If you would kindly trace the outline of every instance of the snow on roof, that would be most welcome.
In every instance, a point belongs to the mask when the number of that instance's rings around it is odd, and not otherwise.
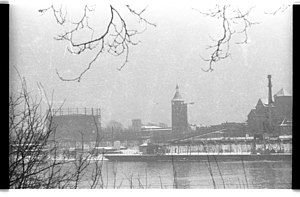
[[[257,107],[257,105],[261,100],[261,102],[263,106],[267,106],[268,104],[268,99],[266,98],[260,98],[257,103],[256,105]]]
[[[142,129],[160,129],[162,127],[156,126],[149,126],[145,125],[147,126],[141,126]]]
[[[281,96],[291,96],[291,94],[287,92],[283,87],[279,92],[278,92],[273,96],[278,96],[276,97]]]
[[[95,149],[100,149],[107,150],[111,150],[115,148],[112,147],[95,147]]]
[[[292,139],[292,135],[283,135],[278,137],[281,139]]]
[[[261,100],[264,105],[268,105],[268,98],[261,98]]]

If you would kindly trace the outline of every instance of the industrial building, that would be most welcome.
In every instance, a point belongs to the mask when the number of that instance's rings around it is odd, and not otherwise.
[[[253,134],[279,135],[284,134],[291,134],[292,130],[292,95],[282,88],[280,91],[278,91],[273,97],[272,92],[272,88],[271,75],[268,75],[268,100],[263,99],[259,99],[254,109],[252,109],[248,115],[247,124],[248,122],[248,130]]]
[[[50,128],[51,129],[55,130],[55,135],[52,136],[55,137],[55,141],[59,142],[62,146],[73,147],[77,147],[82,145],[82,141],[85,144],[92,143],[96,141],[98,134],[98,138],[100,137],[101,125],[101,114],[100,109],[96,108],[68,108],[64,109],[52,109],[51,113],[53,114],[52,118]]]

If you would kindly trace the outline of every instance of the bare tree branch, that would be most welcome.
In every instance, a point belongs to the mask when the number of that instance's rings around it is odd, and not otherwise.
[[[66,21],[66,17],[67,13],[66,9],[64,13],[62,11],[62,6],[61,4],[60,9],[56,10],[58,9],[55,9],[53,5],[49,7],[49,8],[37,10],[42,14],[43,14],[49,10],[53,11],[53,14],[55,18],[57,23],[61,25],[63,25]]]
[[[279,12],[283,13],[284,12],[292,5],[289,4],[284,4],[279,7],[279,8],[274,11],[270,12],[264,12],[265,14],[274,15],[275,15]]]
[[[237,34],[242,34],[245,38],[235,44],[244,44],[248,43],[248,32],[249,28],[253,25],[258,24],[257,22],[251,22],[249,19],[249,15],[253,7],[248,10],[247,12],[243,13],[238,9],[233,8],[231,5],[216,5],[215,7],[209,10],[209,12],[203,12],[198,10],[194,8],[192,9],[203,15],[209,17],[215,18],[222,21],[222,30],[223,34],[221,38],[217,39],[212,38],[213,44],[208,46],[207,49],[211,51],[209,58],[203,58],[201,55],[202,60],[208,62],[208,68],[206,69],[200,68],[206,72],[213,71],[213,64],[219,61],[227,58],[231,56],[230,51],[230,42],[233,38],[233,36]],[[242,27],[242,30],[238,30],[236,26]]]
[[[105,52],[114,56],[119,56],[124,55],[124,59],[122,65],[117,68],[120,72],[129,61],[129,50],[130,46],[136,45],[140,42],[134,42],[133,39],[137,34],[143,33],[146,29],[147,25],[150,25],[156,27],[156,24],[152,23],[145,19],[142,15],[146,10],[147,7],[142,10],[143,11],[138,12],[133,9],[128,5],[126,6],[130,13],[139,18],[139,23],[145,24],[145,29],[140,31],[136,29],[130,29],[127,24],[124,18],[116,8],[110,5],[110,18],[107,24],[101,24],[102,26],[104,25],[105,29],[98,37],[94,37],[95,31],[89,24],[89,14],[95,10],[90,7],[86,5],[83,10],[83,14],[79,21],[76,22],[67,20],[67,11],[63,12],[61,6],[60,9],[55,9],[53,5],[51,7],[44,9],[40,9],[39,12],[43,14],[48,11],[52,11],[56,20],[58,24],[64,27],[68,25],[72,27],[69,30],[57,36],[54,40],[60,41],[64,41],[68,43],[70,47],[66,48],[70,53],[74,55],[79,55],[84,53],[88,51],[96,51],[95,55],[88,63],[83,71],[77,76],[72,78],[68,78],[62,77],[56,68],[56,72],[60,80],[65,81],[76,81],[80,82],[83,76],[95,63],[99,59],[101,54]],[[84,30],[88,30],[90,34],[85,40],[79,42],[75,40],[76,35],[77,35]]]
[[[143,12],[144,13],[145,12],[148,6],[146,6],[143,10],[138,13],[134,10],[128,5],[125,6],[128,8],[130,12],[139,17],[140,21],[140,22],[144,22],[149,25],[156,27],[156,24],[154,23],[152,23],[147,20],[141,16]]]

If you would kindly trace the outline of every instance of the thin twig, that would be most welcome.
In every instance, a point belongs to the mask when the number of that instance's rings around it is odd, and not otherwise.
[[[242,164],[243,168],[244,176],[246,183],[247,189],[249,189],[247,178],[247,177],[244,164],[243,157],[241,157]]]
[[[74,55],[80,55],[89,51],[95,51],[95,55],[93,52],[93,58],[90,60],[82,71],[74,77],[68,78],[62,76],[56,68],[56,73],[60,80],[65,81],[75,81],[80,82],[85,73],[90,70],[103,53],[107,53],[117,57],[123,55],[124,55],[123,63],[117,68],[120,72],[129,61],[129,48],[138,44],[140,41],[136,42],[132,40],[139,34],[143,33],[146,29],[141,30],[129,28],[123,16],[116,8],[111,5],[109,6],[110,12],[110,17],[107,24],[100,24],[105,27],[104,32],[100,33],[99,36],[95,37],[96,34],[94,29],[89,24],[89,17],[91,12],[96,11],[89,6],[85,5],[83,10],[83,14],[78,21],[70,21],[66,20],[67,16],[67,11],[63,12],[62,8],[56,9],[53,5],[45,9],[40,9],[39,12],[43,14],[49,11],[52,11],[56,20],[59,25],[64,27],[69,26],[68,30],[56,37],[55,40],[67,42],[70,47],[67,48],[70,53]],[[150,25],[156,27],[156,24],[150,22],[141,15],[146,11],[147,7],[142,10],[143,11],[137,12],[128,5],[126,5],[130,13],[138,17],[139,23],[145,26]],[[86,39],[80,42],[76,42],[75,37],[78,34],[85,30],[91,34]]]
[[[207,47],[208,50],[211,50],[209,58],[203,58],[200,54],[200,58],[204,61],[208,62],[208,69],[200,68],[206,72],[213,72],[213,65],[221,60],[231,57],[230,50],[230,42],[235,34],[244,34],[244,39],[235,44],[246,44],[248,41],[248,30],[252,25],[259,24],[249,21],[249,15],[253,7],[248,10],[247,12],[243,13],[238,9],[234,9],[231,5],[216,5],[214,8],[209,10],[209,12],[203,12],[193,8],[192,9],[196,11],[202,15],[206,17],[211,17],[222,21],[222,30],[223,34],[221,38],[217,39],[211,38],[214,44]],[[243,27],[241,31],[235,30],[234,29],[237,24]]]

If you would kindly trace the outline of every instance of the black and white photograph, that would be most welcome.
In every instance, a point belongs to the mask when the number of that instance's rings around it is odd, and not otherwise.
[[[160,1],[140,0],[120,1],[116,0],[96,1],[41,1],[10,1],[9,16],[9,189],[292,189],[293,93],[293,49],[293,1],[200,1],[192,0]]]

